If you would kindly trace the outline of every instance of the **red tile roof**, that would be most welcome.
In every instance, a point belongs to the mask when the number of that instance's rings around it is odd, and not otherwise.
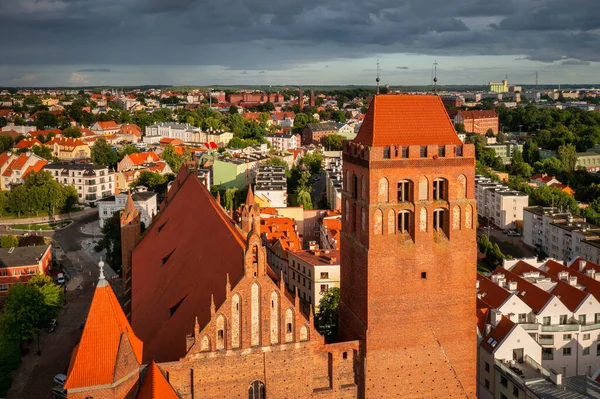
[[[127,155],[134,165],[141,165],[158,161],[160,158],[155,152],[151,151],[150,152],[136,153],[134,153]]]
[[[132,263],[132,324],[136,332],[144,342],[144,361],[155,360],[160,362],[177,360],[186,353],[186,334],[192,333],[196,315],[202,327],[210,320],[211,293],[217,306],[224,301],[227,273],[233,287],[243,276],[243,251],[245,247],[245,237],[229,218],[196,176],[187,172],[184,164],[167,195],[166,205],[146,232],[133,252]],[[177,309],[171,316],[170,311],[178,304]]]
[[[88,145],[79,139],[73,138],[56,138],[56,137],[46,143],[45,144],[45,145],[50,146],[57,144],[60,146],[69,148],[73,148],[81,146],[86,146]]]
[[[124,134],[129,135],[134,135],[138,137],[141,137],[141,130],[139,126],[135,124],[125,124],[121,126],[120,134]]]
[[[62,130],[58,129],[51,129],[47,130],[38,130],[30,132],[30,136],[35,137],[41,136],[46,137],[51,133],[52,133],[56,136],[60,135],[62,134]]]
[[[416,145],[429,145],[462,144],[458,137],[453,124],[449,118],[440,97],[427,95],[378,95],[373,98],[364,121],[354,142],[370,146],[399,145],[403,146]]]
[[[34,139],[25,139],[21,140],[16,144],[14,148],[19,149],[23,149],[30,148],[36,145],[42,146],[42,143],[36,138],[32,138]]]
[[[507,281],[516,281],[517,285],[518,297],[537,313],[541,311],[551,299],[552,295],[514,273],[501,267],[497,267],[492,274],[494,275],[503,273]]]
[[[510,320],[507,316],[502,316],[501,320],[497,326],[492,328],[489,334],[483,334],[483,339],[480,346],[487,350],[488,352],[493,353],[498,346],[515,327],[515,323]],[[492,344],[495,340],[496,344]]]
[[[103,122],[97,122],[99,126],[103,129],[115,129],[119,127],[119,125],[114,121],[107,121]]]
[[[494,110],[473,110],[469,111],[459,111],[460,115],[465,119],[481,119],[498,118],[498,116]]]
[[[164,376],[159,368],[154,361],[149,366],[143,383],[137,395],[136,399],[179,399],[179,397]]]
[[[544,264],[544,268],[547,273],[558,278],[559,271],[566,271],[571,275],[576,276],[579,283],[584,286],[583,291],[591,294],[600,302],[600,282],[592,278],[581,272],[573,267],[569,268],[553,260],[549,260]],[[587,267],[593,267],[592,265]]]
[[[140,364],[142,359],[143,343],[134,333],[110,285],[104,280],[105,285],[100,281],[94,293],[81,339],[77,349],[73,354],[67,380],[65,384],[65,389],[111,384],[115,376],[115,368],[124,337],[131,346],[136,359]]]
[[[32,171],[38,173],[48,162],[47,160],[39,160],[33,165],[28,167],[25,172],[23,172],[21,178],[25,179]]]
[[[492,308],[497,309],[502,306],[507,299],[511,296],[511,293],[507,290],[483,276],[478,274],[477,279],[479,282],[478,296],[480,300],[487,304]]]

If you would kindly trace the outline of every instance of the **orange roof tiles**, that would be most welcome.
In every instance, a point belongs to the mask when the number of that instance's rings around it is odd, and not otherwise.
[[[22,177],[23,179],[27,177],[32,171],[37,173],[38,172],[49,162],[46,160],[39,160],[33,165],[28,167],[26,171],[22,173]]]
[[[24,139],[19,141],[14,147],[14,148],[19,149],[24,149],[34,147],[32,146],[37,145],[41,146],[42,144],[37,138],[33,138],[31,139]]]
[[[261,218],[261,224],[260,231],[261,235],[264,235],[269,245],[273,245],[277,242],[280,242],[284,250],[300,250],[302,247],[296,231],[296,223],[294,219],[285,217],[268,217],[266,218]]]
[[[121,126],[121,131],[120,129],[121,134],[133,135],[139,137],[141,137],[141,130],[139,126],[135,124],[125,124]]]
[[[553,260],[549,260],[544,264],[544,268],[547,273],[558,278],[559,272],[564,271],[568,272],[569,274],[577,277],[578,283],[584,286],[583,291],[591,294],[600,302],[600,282],[590,277],[576,269],[572,267],[570,268],[566,267],[559,263]]]
[[[193,331],[196,315],[202,327],[210,320],[211,293],[217,306],[225,300],[226,274],[234,286],[243,276],[243,251],[246,245],[244,236],[213,198],[210,193],[194,174],[190,174],[184,165],[179,172],[156,219],[150,226],[133,252],[132,261],[132,325],[139,336],[144,342],[144,360],[176,361],[186,353],[186,335]],[[175,312],[170,315],[169,308],[182,301]]]
[[[126,156],[132,161],[133,165],[142,165],[146,163],[157,162],[160,158],[155,152],[151,151],[149,152],[137,153],[133,153]]]
[[[502,274],[506,277],[507,281],[517,281],[517,288],[519,298],[529,306],[535,313],[539,313],[546,305],[551,300],[552,296],[551,294],[533,284],[510,271],[501,267],[497,267],[492,274],[494,275],[498,274]]]
[[[48,130],[38,130],[30,132],[30,136],[35,137],[41,136],[46,137],[51,133],[52,133],[56,136],[60,135],[62,134],[62,130],[58,129],[52,129]]]
[[[511,321],[508,317],[502,316],[501,320],[496,327],[492,328],[489,334],[483,334],[483,339],[481,343],[481,347],[485,348],[488,352],[493,353],[498,346],[505,338],[515,327],[515,323]],[[493,347],[490,342],[490,338],[497,342]]]
[[[462,111],[463,110],[459,111],[461,115],[464,119],[481,119],[498,118],[498,116],[494,110],[478,110]]]
[[[73,355],[72,365],[68,373],[68,377],[64,387],[68,389],[101,385],[113,383],[117,359],[124,334],[127,338],[137,360],[140,364],[142,360],[143,343],[134,333],[112,289],[105,280],[100,280],[94,294],[78,349]]]
[[[119,127],[119,125],[114,121],[107,121],[103,122],[97,122],[99,126],[103,129],[115,129]]]
[[[501,307],[504,303],[511,295],[511,293],[502,287],[483,276],[478,274],[477,279],[479,282],[478,296],[480,300],[487,304],[491,307],[495,309]]]
[[[55,143],[61,146],[69,148],[73,148],[81,146],[86,146],[88,145],[79,139],[73,138],[54,138],[46,143],[44,143],[48,146],[54,145]]]
[[[370,146],[399,145],[403,146],[416,145],[429,145],[462,144],[440,98],[436,96],[426,95],[376,95],[372,100],[364,121],[354,142]]]
[[[143,383],[137,395],[136,399],[179,399],[179,397],[164,376],[159,368],[154,361],[149,366]]]

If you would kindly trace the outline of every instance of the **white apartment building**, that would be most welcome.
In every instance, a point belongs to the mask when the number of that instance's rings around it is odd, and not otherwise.
[[[490,277],[478,276],[477,288],[478,304],[478,327],[481,339],[478,364],[479,370],[478,384],[479,398],[502,397],[498,394],[509,387],[506,376],[516,374],[523,379],[536,376],[543,380],[547,377],[556,378],[556,374],[566,377],[585,375],[592,378],[600,367],[600,266],[579,260],[567,267],[551,259],[541,263],[533,258],[529,259],[505,261],[504,266],[496,269]],[[501,369],[500,378],[493,371],[494,366]],[[555,372],[554,377],[547,370]]]
[[[145,134],[143,142],[150,144],[158,143],[163,138],[168,138],[179,139],[185,142],[192,142],[193,134],[200,132],[199,128],[187,124],[173,123],[161,123],[152,125],[146,127]]]
[[[56,181],[65,185],[71,185],[76,188],[80,202],[89,204],[96,203],[97,200],[114,195],[115,184],[114,173],[105,166],[90,164],[68,164],[56,163],[45,165],[44,170],[49,171]]]
[[[287,182],[285,174],[285,168],[282,166],[277,166],[263,165],[258,167],[256,175],[254,190],[255,200],[263,207],[274,207],[276,208],[287,207]]]
[[[343,179],[342,162],[341,158],[337,158],[334,162],[329,164],[325,169],[326,179],[326,196],[330,209],[335,210],[341,210],[342,204],[342,183]]]
[[[266,134],[265,138],[273,148],[277,151],[283,151],[292,150],[300,146],[300,139],[299,135],[289,134]]]
[[[316,312],[318,312],[319,302],[328,289],[335,287],[340,287],[340,250],[320,250],[316,245],[311,245],[311,249],[306,251],[288,251],[289,271],[289,278],[288,287],[293,291],[297,288],[301,299],[303,299],[305,303],[313,306]]]
[[[38,172],[46,165],[48,161],[30,152],[15,154],[10,151],[0,153],[0,190],[9,190],[13,187],[24,183],[24,181],[31,172]]]
[[[135,207],[140,213],[140,220],[145,226],[149,226],[152,220],[152,216],[158,213],[157,204],[157,195],[155,192],[145,191],[132,193],[132,197]],[[113,214],[124,209],[128,197],[128,193],[121,193],[114,196],[104,198],[98,201],[99,224],[100,228],[104,227],[105,220],[115,215]]]
[[[529,200],[528,195],[519,191],[513,190],[501,184],[486,177],[478,175],[475,180],[475,184],[478,215],[486,218],[494,225],[502,229],[513,229],[517,227],[517,222],[523,221],[523,209],[527,207]]]
[[[597,248],[600,241],[600,227],[587,223],[583,217],[564,212],[560,212],[558,208],[534,206],[523,209],[523,243],[531,248],[542,249],[549,257],[563,261],[570,261],[576,257],[581,256],[590,261],[600,261],[600,253]]]

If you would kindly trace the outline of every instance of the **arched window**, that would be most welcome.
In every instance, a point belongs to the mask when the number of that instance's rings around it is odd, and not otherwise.
[[[304,324],[300,329],[300,341],[306,341],[309,339],[308,334],[308,329]]]
[[[398,202],[402,202],[411,201],[411,182],[408,180],[403,180],[398,182],[398,193],[397,200]]]
[[[270,345],[278,344],[279,342],[279,297],[276,292],[272,292],[271,296],[270,319]]]
[[[354,199],[357,199],[358,197],[358,179],[356,175],[353,175],[352,180],[352,195]]]
[[[265,399],[265,384],[262,382],[257,380],[252,382],[248,389],[248,399]]]
[[[381,178],[378,184],[378,202],[388,202],[389,198],[389,184],[387,179],[385,178]]]
[[[447,225],[446,218],[447,210],[443,209],[437,209],[435,210],[434,211],[434,215],[433,226],[435,231],[439,233],[444,232],[445,232],[446,228],[447,228],[446,223]]]
[[[465,175],[460,175],[458,178],[457,197],[458,199],[462,199],[466,198],[467,183],[467,179]]]
[[[217,332],[216,337],[216,350],[221,350],[225,348],[225,321],[224,317],[222,315],[218,316],[218,317],[216,321],[216,328]]]
[[[293,342],[294,338],[294,313],[292,309],[288,308],[286,311],[285,316],[285,339],[286,343]]]
[[[473,216],[473,209],[471,205],[467,205],[465,212],[465,228],[468,229],[472,229],[473,227],[472,214]]]
[[[388,210],[387,223],[387,233],[390,234],[395,234],[396,230],[396,226],[395,213],[393,209]]]
[[[232,298],[231,323],[231,344],[232,348],[240,348],[240,317],[241,311],[240,307],[241,305],[240,296],[236,293]]]
[[[433,199],[436,200],[446,200],[448,199],[447,188],[448,190],[447,180],[443,179],[444,178],[439,178],[434,180],[433,185]]]
[[[378,209],[375,211],[374,218],[374,233],[375,235],[379,235],[383,234],[383,215],[382,210]]]
[[[200,345],[200,349],[202,352],[209,351],[210,351],[210,340],[208,336],[206,335],[205,335],[201,338]]]
[[[348,169],[346,172],[346,178],[344,184],[344,189],[349,192],[350,192],[351,188],[351,171]]]
[[[461,211],[459,206],[454,206],[453,210],[452,227],[453,230],[457,230],[460,229],[461,215]]]
[[[260,344],[260,287],[256,283],[252,285],[251,292],[251,346],[259,346]]]
[[[410,233],[411,217],[411,212],[407,210],[402,210],[404,211],[399,211],[398,216],[398,225],[397,223],[399,233]]]
[[[361,198],[365,200],[367,200],[367,180],[364,174],[361,178]]]
[[[361,208],[361,228],[363,231],[366,230],[367,221],[366,220],[366,213],[364,208]]]
[[[428,188],[429,190],[428,183],[428,179],[424,176],[419,179],[419,185],[418,200],[421,201],[428,200]]]
[[[344,208],[345,216],[345,220],[348,221],[349,221],[350,211],[349,202],[347,199],[345,202],[345,210]]]
[[[419,220],[419,230],[422,232],[427,232],[427,227],[428,223],[427,218],[427,211],[425,207],[422,207],[420,211]]]

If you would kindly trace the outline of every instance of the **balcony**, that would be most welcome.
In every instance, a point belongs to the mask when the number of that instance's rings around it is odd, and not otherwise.
[[[519,324],[523,329],[528,330],[533,330],[537,331],[539,328],[539,324],[535,323],[519,323]]]
[[[579,324],[567,324],[563,325],[542,325],[541,331],[544,332],[554,332],[575,331],[579,331]]]
[[[595,324],[583,325],[581,327],[581,331],[589,331],[593,330],[600,329],[600,323],[593,323]]]
[[[551,338],[540,338],[538,339],[538,343],[541,345],[553,345],[554,343],[554,339],[553,337]]]

